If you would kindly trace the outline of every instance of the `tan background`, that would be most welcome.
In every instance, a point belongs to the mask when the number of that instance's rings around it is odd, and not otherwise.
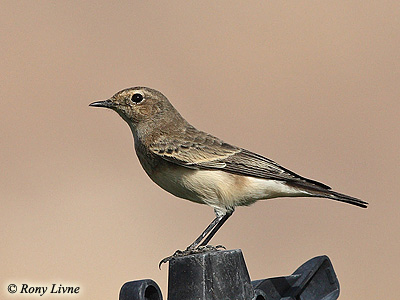
[[[133,151],[131,133],[126,125],[114,112],[87,107],[90,102],[106,98],[123,88],[141,85],[161,90],[192,124],[227,141],[264,155],[305,176],[325,182],[339,191],[370,201],[370,208],[365,210],[328,200],[290,198],[258,203],[250,208],[239,208],[214,239],[214,243],[243,249],[252,280],[289,274],[305,261],[317,255],[327,254],[332,260],[341,284],[341,299],[396,299],[399,295],[400,214],[399,183],[400,1],[268,1],[250,4],[246,2],[130,1],[116,3],[88,1],[2,1],[0,13],[0,67],[1,135],[0,162],[1,298],[19,299],[18,295],[9,295],[6,290],[8,283],[77,285],[81,287],[80,299],[117,299],[121,284],[132,279],[153,278],[166,292],[167,266],[159,272],[157,265],[160,259],[188,245],[214,217],[210,208],[178,199],[160,189],[147,178]],[[46,294],[44,299],[60,299]]]

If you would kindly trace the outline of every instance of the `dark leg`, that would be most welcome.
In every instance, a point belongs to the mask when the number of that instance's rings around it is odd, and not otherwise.
[[[207,235],[210,231],[218,225],[225,216],[224,214],[224,216],[220,216],[215,218],[201,234],[192,244],[187,247],[187,250],[191,250],[196,248],[200,243]]]
[[[210,233],[208,235],[203,241],[200,245],[201,246],[206,246],[212,238],[222,226],[233,213],[233,211],[228,211],[218,222],[214,227]]]
[[[161,265],[175,258],[197,253],[201,253],[207,251],[215,251],[221,248],[226,249],[222,246],[212,247],[214,246],[207,246],[208,243],[226,221],[233,213],[233,210],[229,211],[224,215],[216,217],[207,227],[195,241],[189,246],[184,251],[178,250],[172,255],[161,260],[159,264],[159,268],[161,268]]]

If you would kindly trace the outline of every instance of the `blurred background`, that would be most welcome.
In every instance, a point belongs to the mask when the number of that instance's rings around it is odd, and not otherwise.
[[[229,249],[242,248],[252,280],[290,274],[309,258],[325,254],[331,258],[341,284],[341,299],[394,299],[400,292],[398,271],[400,267],[399,137],[400,93],[400,2],[394,1],[266,1],[261,3],[236,1],[167,1],[12,1],[1,1],[0,20],[0,75],[1,127],[0,168],[1,298],[20,299],[20,294],[9,295],[6,287],[11,283],[75,285],[81,287],[77,299],[117,299],[120,288],[125,281],[153,278],[166,294],[168,266],[158,270],[157,264],[161,259],[190,244],[215,216],[211,208],[176,198],[156,186],[143,171],[133,150],[133,141],[128,125],[112,111],[87,107],[90,102],[108,98],[119,90],[134,86],[147,86],[162,91],[190,123],[227,141],[266,156],[301,175],[324,182],[340,192],[355,196],[371,203],[367,210],[332,201],[312,198],[287,198],[260,202],[250,207],[238,209],[213,240],[213,244],[223,244]]]

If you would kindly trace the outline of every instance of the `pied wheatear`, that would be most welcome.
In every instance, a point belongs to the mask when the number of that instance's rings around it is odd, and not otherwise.
[[[265,157],[242,148],[228,144],[216,137],[195,128],[184,119],[163,94],[153,89],[142,87],[135,87],[122,90],[114,95],[109,100],[93,102],[89,106],[104,107],[116,111],[128,124],[133,134],[135,149],[140,162],[145,171],[154,182],[167,191],[178,197],[198,203],[210,205],[214,210],[216,217],[204,231],[192,244],[188,246],[184,254],[191,253],[205,249],[208,243],[222,225],[232,214],[236,206],[248,206],[259,200],[280,197],[315,197],[331,199],[366,208],[368,203],[356,198],[333,191],[330,187],[324,184],[301,176]]]

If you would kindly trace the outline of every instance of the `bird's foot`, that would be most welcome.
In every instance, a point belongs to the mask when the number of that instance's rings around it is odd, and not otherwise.
[[[211,245],[207,245],[203,246],[199,246],[195,248],[188,248],[184,250],[177,250],[173,255],[166,257],[160,261],[159,265],[159,269],[161,269],[161,265],[179,257],[182,257],[194,254],[204,253],[209,252],[220,251],[221,249],[226,250],[226,249],[227,248],[222,245],[213,246]]]

